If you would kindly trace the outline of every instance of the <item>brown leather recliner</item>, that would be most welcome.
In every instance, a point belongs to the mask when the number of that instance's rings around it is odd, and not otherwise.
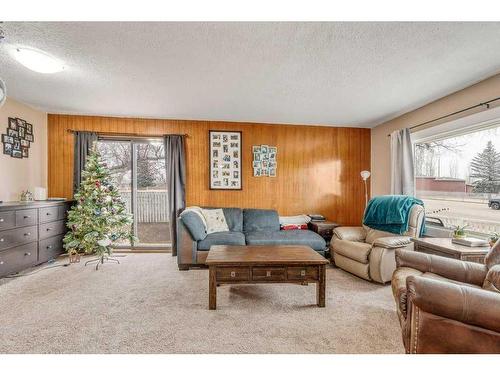
[[[434,255],[430,255],[412,251],[396,250],[396,268],[392,280],[392,288],[397,307],[397,313],[401,324],[404,347],[407,353],[500,353],[500,264],[489,267],[478,263],[466,262]]]

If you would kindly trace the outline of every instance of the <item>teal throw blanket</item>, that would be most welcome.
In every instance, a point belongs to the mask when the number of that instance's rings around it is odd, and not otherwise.
[[[386,195],[384,196],[378,196],[373,198],[369,201],[364,214],[363,224],[371,228],[397,234],[404,234],[408,229],[410,212],[413,205],[419,205],[424,206],[422,201],[414,197],[403,195]],[[420,233],[421,236],[424,231],[425,222],[425,218]]]

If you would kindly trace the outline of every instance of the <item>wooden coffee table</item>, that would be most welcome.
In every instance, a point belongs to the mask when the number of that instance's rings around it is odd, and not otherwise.
[[[317,297],[317,305],[325,308],[325,277],[327,260],[308,246],[234,246],[219,245],[211,247],[205,263],[209,266],[209,310],[216,310],[216,302],[217,286],[223,284],[291,283],[298,284],[316,283]]]

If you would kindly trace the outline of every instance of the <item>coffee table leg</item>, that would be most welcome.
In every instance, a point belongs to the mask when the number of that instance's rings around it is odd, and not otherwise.
[[[320,307],[325,307],[325,298],[326,276],[326,266],[324,265],[320,265],[319,268],[319,280],[316,287],[317,293],[317,306]]]
[[[210,266],[209,269],[209,309],[211,310],[215,310],[216,308],[217,285],[216,280],[216,270],[215,266]]]

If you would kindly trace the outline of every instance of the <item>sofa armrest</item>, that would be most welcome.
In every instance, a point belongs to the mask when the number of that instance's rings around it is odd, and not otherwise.
[[[390,249],[404,248],[412,243],[410,237],[406,236],[395,236],[393,237],[384,237],[378,238],[373,242],[373,246],[375,246]]]
[[[431,255],[417,252],[400,249],[396,249],[396,263],[397,267],[407,267],[416,269],[422,272],[430,272],[457,281],[482,286],[488,270],[485,265],[472,262],[467,262],[435,255]]]
[[[337,238],[341,240],[354,241],[360,242],[365,240],[366,236],[366,230],[362,227],[338,227],[334,229],[333,233]]]
[[[460,322],[466,324],[480,327],[500,333],[500,293],[491,292],[485,290],[462,285],[435,280],[419,276],[409,276],[407,280],[408,302],[411,310],[415,306],[419,309],[428,313]]]
[[[490,268],[486,276],[483,286],[484,289],[499,293],[500,293],[500,264],[498,264],[491,268]]]

